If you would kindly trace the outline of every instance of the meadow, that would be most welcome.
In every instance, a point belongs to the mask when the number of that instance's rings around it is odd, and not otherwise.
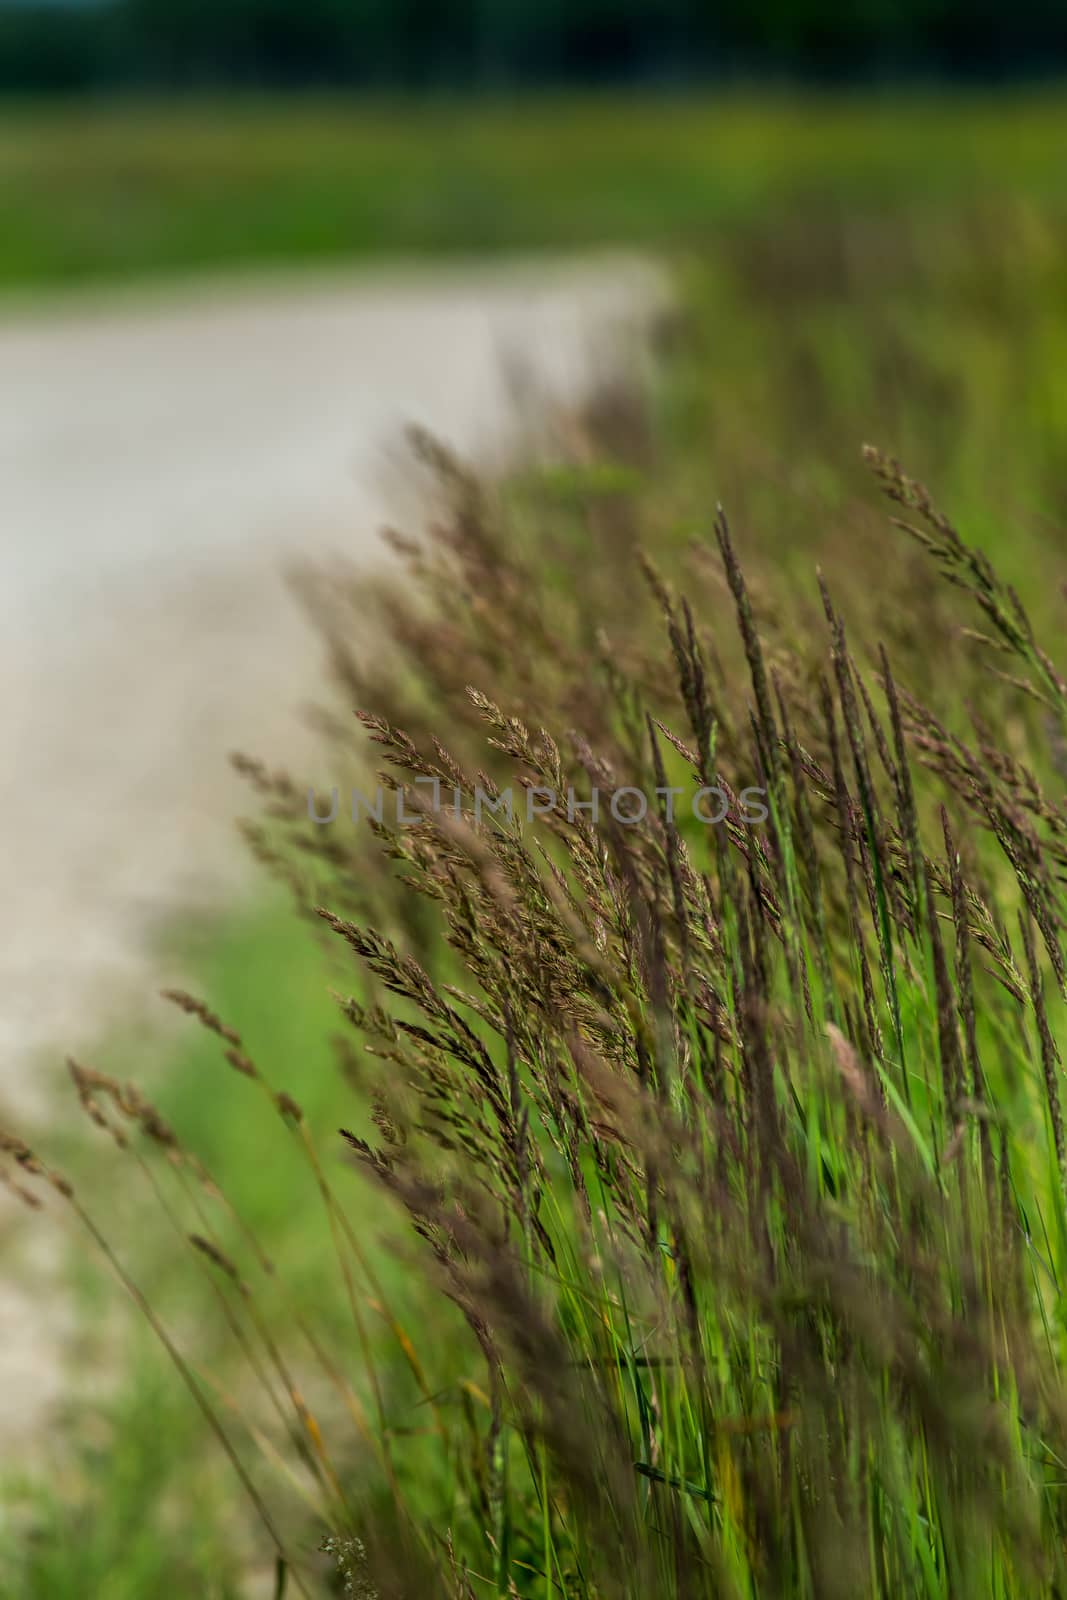
[[[0,1592],[14,1596],[236,1595],[251,1571],[263,1592],[646,1597],[716,1594],[1052,1595],[1062,1590],[1066,1413],[1060,1292],[1067,1238],[1059,1053],[1062,1045],[1063,516],[1067,487],[1067,206],[1059,194],[1067,117],[1047,99],[548,104],[514,108],[7,111],[3,124],[0,276],[10,288],[255,263],[627,245],[660,249],[678,274],[678,310],[657,330],[658,375],[561,422],[559,459],[486,486],[418,441],[411,468],[436,479],[444,541],[379,608],[394,641],[388,674],[357,654],[343,594],[319,600],[335,663],[328,778],[372,766],[504,779],[765,782],[775,799],[767,834],[658,822],[624,840],[589,828],[428,827],[426,838],[307,831],[303,786],[250,770],[251,842],[281,884],[174,956],[202,973],[188,1040],[154,1068],[120,1035],[96,1066],[149,1092],[167,1131],[134,1095],[82,1077],[95,1145],[80,1135],[75,1098],[38,1156],[63,1174],[187,1352],[198,1401],[79,1244],[70,1269],[88,1372],[120,1363],[121,1379],[73,1396],[69,1424],[6,1494]],[[272,1521],[266,1532],[203,1413],[222,1423]],[[31,1155],[12,1149],[18,1182],[47,1194]]]
[[[614,245],[689,248],[712,242],[736,223],[760,216],[768,225],[791,209],[866,209],[898,202],[920,216],[948,205],[1025,193],[1054,204],[1061,185],[1065,119],[1058,91],[1038,95],[835,97],[756,93],[705,100],[604,97],[422,102],[270,101],[8,104],[0,108],[0,288],[35,288],[239,266],[386,260],[396,256],[588,249]]]

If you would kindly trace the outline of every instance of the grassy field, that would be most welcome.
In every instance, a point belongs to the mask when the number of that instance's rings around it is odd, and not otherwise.
[[[989,205],[1018,194],[1055,202],[1067,153],[1067,119],[1060,94],[1037,97],[893,97],[874,102],[853,98],[726,97],[712,103],[646,99],[548,100],[514,105],[261,103],[0,108],[0,288],[32,288],[242,265],[338,262],[414,254],[453,254],[648,245],[658,249],[705,244],[739,221],[783,213],[903,205],[919,217],[962,202]]]
[[[519,478],[499,490],[501,565],[482,572],[480,595],[499,583],[507,639],[526,638],[535,682],[495,636],[491,614],[455,602],[469,662],[449,637],[429,679],[366,684],[366,700],[403,713],[471,751],[475,730],[449,675],[460,672],[561,737],[585,715],[579,663],[604,695],[596,620],[625,646],[621,666],[684,739],[683,707],[670,701],[671,662],[632,551],[636,540],[694,598],[708,651],[722,651],[723,762],[743,760],[750,683],[724,579],[684,567],[690,541],[708,543],[715,501],[727,505],[769,658],[812,752],[829,763],[811,706],[828,641],[812,570],[822,564],[880,714],[876,646],[884,640],[903,682],[968,738],[967,706],[987,711],[997,737],[1055,793],[1058,703],[1035,709],[984,670],[963,626],[989,627],[888,522],[859,454],[868,439],[900,455],[1015,587],[1054,655],[1063,630],[1063,509],[1067,501],[1067,206],[1061,187],[1067,118],[1048,100],[546,105],[515,110],[282,108],[7,112],[0,133],[0,280],[11,289],[227,266],[501,249],[651,244],[678,262],[681,312],[663,332],[663,370],[638,416],[607,405],[565,470]],[[625,1517],[669,1526],[698,1576],[713,1555],[722,1593],[1050,1594],[1033,1527],[1059,1530],[1060,1473],[1033,1454],[1026,1429],[1058,1449],[1058,1413],[1034,1397],[1001,1468],[1026,1509],[974,1557],[1002,1490],[941,1452],[936,1392],[911,1412],[839,1352],[867,1441],[885,1449],[883,1482],[851,1460],[863,1515],[844,1493],[820,1568],[802,1489],[786,1510],[773,1496],[782,1445],[719,1441],[712,1460],[701,1441],[698,1394],[736,1421],[772,1411],[768,1332],[749,1301],[720,1321],[713,1294],[700,1300],[702,1379],[645,1392],[634,1337],[609,1295],[590,1316],[567,1173],[545,1143],[557,1203],[546,1223],[572,1274],[558,1303],[572,1348],[591,1363],[608,1328],[633,1388],[619,1410],[664,1482]],[[15,1600],[233,1595],[251,1567],[262,1594],[272,1593],[270,1562],[193,1408],[137,1321],[119,1314],[81,1250],[72,1269],[91,1371],[120,1355],[125,1376],[101,1408],[83,1396],[40,1471],[9,1485],[0,1548],[0,1594]],[[483,1375],[366,1185],[358,1190],[371,1269],[429,1373],[430,1405],[373,1290],[363,1288],[408,1499],[421,1517],[455,1526],[482,1593],[609,1595],[583,1576],[579,1484],[537,1503],[549,1455],[509,1413],[511,1491],[490,1446],[488,1490],[476,1474],[489,1429]],[[915,1144],[859,1223],[866,1245],[891,1254],[904,1230],[917,1253],[899,1266],[902,1297],[939,1316],[964,1371],[971,1203],[950,1178],[929,1192],[922,1163],[958,1162],[983,1195],[978,1130],[939,1089],[938,963],[909,866],[892,851],[897,995],[878,959],[886,922],[861,912],[882,1043],[867,1039],[874,1072],[917,1097]],[[197,1151],[283,1267],[287,1290],[257,1284],[267,1319],[306,1371],[293,1306],[336,1344],[370,1405],[319,1193],[255,1085],[223,1068],[219,1040],[194,1031],[146,1080],[186,1147]],[[389,998],[274,896],[226,923],[199,953],[173,952],[273,1082],[299,1099],[316,1142],[329,1151],[339,1121],[367,1134],[366,1101],[346,1083],[329,1040],[341,1027],[328,988]],[[846,1229],[870,1175],[853,1120],[795,1042],[824,1062],[825,1036],[805,1024],[793,963],[803,945],[816,998],[858,1042],[864,1033],[863,993],[830,808],[818,811],[832,941],[830,972],[819,970],[807,865],[767,864],[768,891],[796,904],[796,932],[769,979],[734,926],[729,958],[780,1015],[782,1138],[807,1171],[817,1213]],[[203,1370],[253,1416],[228,1330],[130,1160],[86,1149],[70,1117],[53,1146]],[[983,970],[977,1047],[1003,1100],[1017,1200],[1035,1224],[1026,1242],[1035,1281],[1057,1284],[1067,1263],[1035,1016],[1008,1003]],[[373,852],[365,839],[350,861],[326,863],[323,894],[350,916],[370,902],[434,977],[477,988],[427,912],[366,875]],[[1023,970],[1016,878],[966,807],[954,814],[967,878],[989,900]],[[804,1279],[804,1249],[776,1198],[771,1240],[754,1231],[740,1167],[721,1197],[754,1259],[768,1247]],[[240,1444],[265,1489],[288,1496],[286,1537],[307,1554],[320,1524],[242,1423]],[[935,809],[963,804],[945,775],[917,766],[926,850],[944,867]],[[345,1471],[384,1516],[378,1460],[351,1438],[341,1449]],[[1024,1337],[1045,1316],[1043,1354],[1063,1360],[1058,1288],[1036,1291]],[[678,1279],[665,1232],[661,1276],[639,1315],[679,1319]],[[952,1419],[976,1461],[985,1435],[955,1388]],[[143,1079],[134,1042],[118,1039],[103,1068]],[[602,732],[615,759],[625,759],[625,695]],[[864,1588],[858,1529],[885,1560],[878,1583]],[[937,1216],[932,1237],[898,1209],[899,1194]],[[783,1562],[773,1586],[753,1552],[761,1540]],[[810,1439],[800,1439],[809,1489],[824,1469]],[[639,1600],[685,1592],[660,1572]],[[538,573],[526,588],[503,580],[511,560]],[[947,1276],[945,1297],[929,1289],[937,1249]],[[1051,1030],[1064,1043],[1063,1003],[1050,998]],[[589,470],[590,440],[616,473]],[[669,960],[681,962],[676,923],[669,922]],[[330,1178],[354,1184],[334,1150]],[[900,797],[879,771],[880,805]],[[326,1398],[331,1435],[347,1436]]]

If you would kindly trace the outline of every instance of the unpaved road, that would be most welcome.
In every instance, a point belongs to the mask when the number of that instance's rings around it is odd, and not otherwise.
[[[589,383],[598,352],[662,294],[650,269],[632,261],[464,274],[246,284],[28,312],[0,321],[0,1009],[0,1107],[23,1104],[30,1079],[48,1067],[37,1046],[79,1047],[98,1036],[108,1008],[149,984],[145,937],[159,919],[229,891],[243,865],[232,818],[247,801],[225,760],[234,746],[282,757],[317,667],[315,646],[279,575],[287,557],[341,549],[372,556],[390,497],[387,453],[408,421],[424,423],[466,453],[493,454],[515,435],[514,369],[563,400]]]
[[[299,737],[299,707],[316,685],[319,648],[280,576],[287,559],[343,551],[374,559],[382,516],[396,517],[397,477],[386,468],[403,425],[419,421],[467,454],[490,458],[516,439],[515,368],[546,394],[572,402],[591,381],[601,351],[662,301],[662,285],[647,267],[604,261],[589,266],[248,284],[24,310],[0,318],[0,1122],[36,1122],[49,1114],[48,1084],[67,1050],[92,1052],[113,1015],[142,1015],[146,1043],[168,1010],[155,1000],[152,932],[182,911],[231,903],[251,874],[232,821],[250,802],[226,760],[236,746],[281,761]],[[46,1230],[27,1229],[12,1200],[0,1193],[0,1439],[8,1449],[32,1436],[62,1387],[62,1303],[45,1291],[53,1265]]]

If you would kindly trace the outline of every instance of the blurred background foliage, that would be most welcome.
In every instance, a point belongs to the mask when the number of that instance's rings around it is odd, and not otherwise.
[[[258,264],[322,263],[624,247],[675,255],[720,250],[727,236],[752,224],[781,242],[763,253],[804,257],[802,286],[829,302],[851,273],[847,253],[824,260],[823,239],[842,237],[842,221],[876,214],[934,229],[945,250],[940,277],[954,272],[959,247],[944,217],[965,208],[987,217],[986,235],[1007,246],[1018,229],[1039,231],[1061,208],[1067,123],[1058,91],[1051,86],[960,92],[740,90],[700,96],[624,91],[505,97],[230,94],[9,101],[0,108],[0,287],[51,285]],[[781,292],[795,297],[798,282],[787,274]],[[865,266],[886,277],[877,252]]]
[[[952,78],[1000,79],[1018,75],[1050,75],[1067,65],[1067,12],[1056,0],[886,0],[770,0],[757,8],[744,0],[299,0],[22,0],[5,0],[0,6],[0,88],[19,91],[145,87],[266,86],[291,88],[348,85],[383,88],[506,88],[525,85],[695,83],[740,77],[794,75],[817,79]]]

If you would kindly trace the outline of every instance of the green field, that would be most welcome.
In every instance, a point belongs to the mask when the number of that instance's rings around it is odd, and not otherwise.
[[[988,206],[1019,193],[1055,203],[1067,155],[1067,115],[1058,92],[1041,96],[846,98],[729,96],[710,102],[616,98],[484,104],[209,103],[0,108],[0,287],[31,287],[242,265],[338,262],[405,255],[584,249],[605,245],[687,247],[712,242],[731,224],[753,218],[898,204],[920,215],[962,201]]]
[[[859,455],[868,440],[901,457],[1017,589],[1053,655],[1063,634],[1064,521],[1067,487],[1067,115],[1053,95],[1024,98],[543,102],[515,107],[286,105],[8,109],[0,122],[0,285],[17,292],[236,267],[640,245],[666,255],[679,275],[679,314],[661,329],[662,362],[638,429],[603,425],[601,474],[587,463],[516,476],[497,491],[508,556],[535,564],[560,659],[532,641],[536,693],[514,665],[501,667],[505,694],[560,735],[574,713],[575,663],[595,653],[585,609],[626,641],[626,669],[668,649],[638,571],[613,555],[635,537],[679,583],[688,542],[707,539],[716,500],[727,505],[774,671],[801,701],[825,658],[825,629],[812,571],[823,565],[865,673],[883,640],[913,686],[966,732],[966,707],[989,692],[1001,736],[1055,785],[1055,742],[1041,715],[985,681],[961,629],[977,619],[887,521]],[[230,1600],[251,1565],[263,1594],[272,1593],[257,1533],[188,1400],[136,1317],[123,1314],[79,1243],[69,1273],[84,1327],[84,1377],[67,1428],[42,1446],[44,1466],[9,1484],[0,1532],[0,1594],[7,1600],[140,1600],[157,1594]],[[296,1302],[361,1374],[318,1193],[251,1084],[222,1067],[217,1040],[191,1031],[170,1061],[145,1065],[122,1032],[96,1065],[143,1081],[284,1267],[291,1300],[263,1291],[273,1327],[288,1342]],[[190,946],[182,929],[159,957],[163,982],[174,954],[276,1084],[297,1096],[321,1148],[332,1149],[338,1121],[366,1121],[329,1048],[336,1017],[327,989],[357,985],[355,967],[272,894]],[[74,1110],[57,1118],[51,1154],[71,1171],[158,1305],[188,1337],[194,1359],[244,1407],[246,1380],[208,1294],[145,1192],[143,1176],[94,1129],[83,1134]],[[471,1516],[451,1483],[457,1457],[428,1443],[428,1412],[378,1307],[371,1341],[386,1374],[390,1428],[412,1448],[408,1495],[421,1514]],[[378,1208],[365,1242],[398,1313],[458,1412],[453,1386],[473,1368]],[[923,1577],[915,1593],[955,1600],[969,1555],[935,1545],[929,1524],[940,1489],[928,1460],[913,1473],[906,1428],[895,1437],[896,1510]],[[1036,1045],[987,985],[980,1044],[1011,1080],[1019,1150],[1045,1149]],[[457,979],[430,916],[362,879],[358,862],[339,867],[330,891],[379,899],[394,935]],[[904,1024],[913,1061],[937,1050],[929,949],[900,942]],[[472,729],[431,673],[420,691],[388,672],[377,689],[467,740]],[[747,679],[721,578],[713,634],[742,729]],[[1005,863],[967,834],[962,855],[989,897],[1016,911]],[[682,1400],[667,1445],[689,1482],[697,1430]],[[1034,1229],[1034,1275],[1064,1270],[1067,1236]],[[102,1406],[93,1397],[92,1373],[119,1354],[126,1377]],[[1044,1595],[1005,1558],[990,1596]],[[286,1529],[304,1553],[321,1529],[295,1495]],[[746,1521],[730,1502],[730,1573],[747,1571]],[[291,1487],[243,1431],[240,1444],[273,1494]],[[824,1127],[827,1164],[840,1155],[820,1089],[804,1108]],[[1019,1184],[1048,1206],[1055,1180],[1016,1168]],[[1058,1292],[1040,1297],[1058,1354],[1064,1339]],[[516,1506],[514,1537],[536,1546],[545,1530]],[[931,818],[950,787],[924,772],[922,798]],[[741,1382],[735,1404],[765,1406],[754,1354],[750,1390]],[[857,1007],[843,938],[833,978]],[[953,1131],[932,1098],[929,1136],[935,1146]],[[561,1593],[553,1581],[520,1577],[524,1598]],[[338,1190],[367,1199],[334,1152]],[[345,1461],[363,1490],[364,1455],[349,1439]],[[811,1181],[826,1199],[815,1134]],[[731,1593],[766,1593],[751,1572]],[[1053,1030],[1064,1039],[1064,1005],[1052,1001]],[[456,606],[475,641],[486,628]],[[509,1593],[497,1575],[475,1592]]]

